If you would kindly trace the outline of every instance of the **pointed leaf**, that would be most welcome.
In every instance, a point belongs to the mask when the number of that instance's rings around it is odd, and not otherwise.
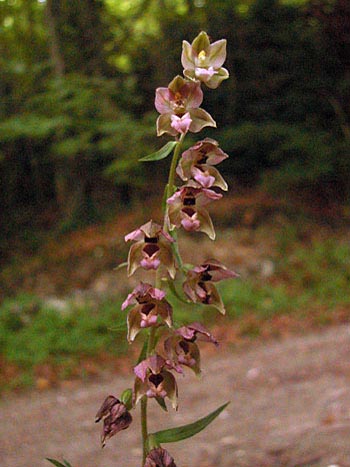
[[[156,161],[161,160],[167,157],[172,151],[178,143],[175,141],[170,141],[164,145],[161,149],[156,152],[153,153],[140,159],[138,160],[142,162]]]
[[[71,464],[69,464],[65,459],[63,464],[60,462],[54,459],[46,458],[46,460],[47,460],[51,463],[57,467],[72,467]]]
[[[203,430],[207,426],[225,409],[229,402],[228,402],[223,405],[203,418],[198,420],[193,423],[157,432],[150,435],[160,444],[180,441],[188,438],[194,435]]]

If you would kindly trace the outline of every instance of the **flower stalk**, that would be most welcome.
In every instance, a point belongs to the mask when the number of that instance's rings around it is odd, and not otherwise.
[[[167,134],[174,137],[174,141],[170,141],[157,152],[143,158],[144,163],[165,158],[172,152],[167,184],[164,190],[163,218],[160,224],[151,220],[125,236],[125,241],[132,242],[128,255],[127,272],[130,277],[139,268],[149,271],[155,271],[154,285],[141,282],[127,297],[121,306],[123,311],[127,309],[128,339],[130,343],[144,335],[144,343],[134,371],[135,377],[131,400],[129,408],[129,389],[123,392],[128,395],[121,401],[111,395],[107,398],[98,413],[97,420],[104,419],[103,442],[131,424],[130,408],[134,409],[140,402],[142,446],[142,467],[176,467],[174,458],[161,446],[161,442],[173,442],[193,436],[212,422],[227,405],[223,405],[207,416],[191,424],[149,434],[148,423],[148,401],[154,398],[164,410],[168,401],[176,411],[178,407],[178,391],[176,376],[184,373],[183,367],[187,367],[197,374],[201,373],[200,341],[212,343],[217,346],[218,342],[202,324],[197,322],[178,327],[174,326],[173,315],[176,311],[167,297],[167,292],[176,293],[182,302],[198,304],[215,308],[223,314],[226,310],[214,282],[238,276],[216,260],[204,260],[200,266],[184,266],[177,240],[180,228],[192,233],[203,232],[214,241],[215,233],[213,223],[205,206],[223,196],[217,190],[227,190],[227,184],[215,166],[228,157],[220,148],[216,141],[206,138],[183,152],[183,143],[188,132],[198,133],[205,127],[216,127],[215,121],[210,114],[200,107],[203,101],[202,85],[215,90],[228,76],[228,71],[222,67],[226,57],[226,40],[222,39],[211,44],[208,35],[203,31],[190,44],[184,40],[181,60],[184,68],[184,77],[176,76],[168,86],[156,89],[155,106],[159,114],[156,124],[157,136]],[[182,280],[183,291],[180,297],[175,284],[177,280]],[[176,185],[177,177],[185,184]],[[163,290],[168,283],[168,291]]]

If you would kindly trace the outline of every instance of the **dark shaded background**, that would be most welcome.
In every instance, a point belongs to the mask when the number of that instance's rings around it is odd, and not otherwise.
[[[182,38],[191,42],[200,30],[206,30],[213,39],[228,38],[228,56],[226,65],[232,76],[218,90],[206,92],[203,107],[214,114],[219,129],[205,134],[216,138],[231,156],[224,168],[225,176],[243,186],[251,187],[260,184],[274,193],[312,192],[323,203],[347,203],[350,195],[349,172],[350,32],[350,3],[346,0],[279,1],[275,0],[139,0],[129,1],[105,0],[2,0],[0,4],[1,41],[0,46],[0,193],[3,257],[7,257],[6,238],[30,227],[69,229],[107,218],[118,204],[128,205],[148,191],[148,183],[162,181],[163,169],[135,163],[138,158],[161,146],[167,140],[157,141],[155,135],[154,89],[166,85],[174,75],[182,72],[180,60]]]

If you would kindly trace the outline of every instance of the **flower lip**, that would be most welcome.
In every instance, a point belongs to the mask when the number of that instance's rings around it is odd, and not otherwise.
[[[153,243],[152,241],[151,243],[145,242],[146,244],[144,248],[143,247],[143,252],[147,254],[150,258],[151,257],[160,250],[159,246]]]
[[[163,376],[160,374],[154,374],[152,373],[149,377],[149,381],[153,383],[155,387],[158,387],[164,380]]]
[[[155,308],[155,304],[153,303],[147,303],[143,305],[140,311],[142,314],[147,315]]]

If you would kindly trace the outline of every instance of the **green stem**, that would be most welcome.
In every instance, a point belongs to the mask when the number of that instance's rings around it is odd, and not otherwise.
[[[165,189],[166,196],[164,197],[167,199],[172,195],[174,191],[176,171],[177,164],[181,153],[182,145],[186,134],[181,134],[179,141],[175,148],[173,155],[169,172],[168,182]],[[166,220],[168,211],[168,207],[166,204],[165,206],[164,221],[164,225],[163,229],[168,232],[168,226]]]
[[[141,430],[142,438],[143,450],[143,454],[142,467],[144,466],[147,454],[148,454],[148,441],[147,443],[148,438],[147,417],[147,403],[148,401],[147,396],[143,396],[141,400]]]
[[[176,168],[180,155],[185,134],[182,134],[174,151],[169,172],[168,182],[165,189],[164,194],[165,201],[173,194],[175,185]],[[146,457],[148,453],[149,446],[148,445],[148,435],[147,412],[148,399],[145,395],[141,400],[141,429],[143,449],[143,461],[142,466],[144,465]],[[153,354],[156,343],[156,328],[151,326],[148,336],[146,357],[148,357]],[[168,207],[165,203],[164,214],[164,221],[163,228],[168,233],[169,229],[166,219],[168,214]],[[161,284],[161,277],[158,269],[156,273],[155,286],[156,288],[160,288]],[[182,267],[182,263],[180,255],[176,246],[174,250],[175,255],[180,267]]]
[[[147,410],[148,400],[147,396],[143,396],[141,400],[141,432],[142,436],[143,454],[143,461],[142,466],[144,465],[146,457],[148,453],[148,433],[147,414]],[[149,357],[153,353],[155,346],[155,342],[156,328],[152,326],[149,331],[147,345],[146,357]]]

